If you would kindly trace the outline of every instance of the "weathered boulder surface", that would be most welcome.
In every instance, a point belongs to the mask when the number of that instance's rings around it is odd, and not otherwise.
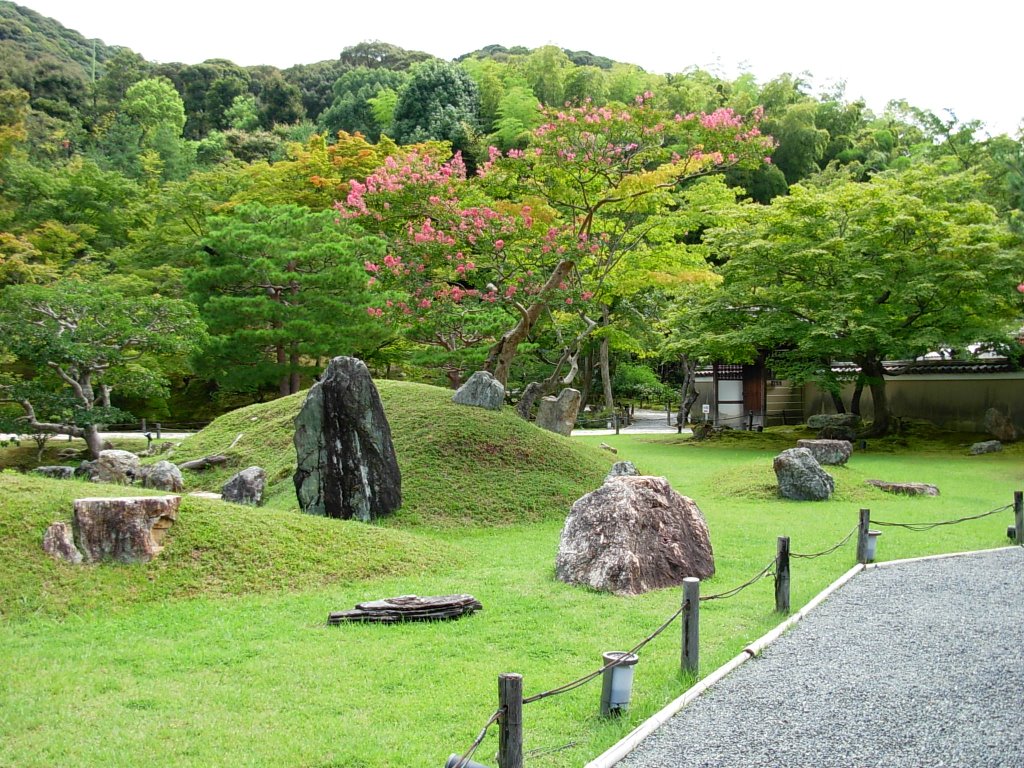
[[[807,448],[820,465],[845,465],[852,454],[852,443],[845,440],[832,440],[818,439],[814,440],[800,439],[797,447]]]
[[[63,522],[55,522],[48,527],[44,533],[42,547],[45,552],[55,558],[73,564],[80,564],[83,560],[83,556],[74,544],[72,528]]]
[[[714,574],[714,560],[707,524],[696,503],[673,490],[665,478],[646,476],[619,476],[575,502],[565,522],[556,559],[556,575],[561,581],[621,595],[633,595],[668,586],[680,585],[685,577],[708,578]]]
[[[835,440],[846,441],[851,443],[857,438],[857,432],[855,428],[849,426],[833,425],[822,427],[817,433],[817,439],[822,440]]]
[[[934,485],[922,483],[899,483],[870,479],[865,481],[866,483],[889,493],[905,495],[912,495],[939,496],[940,494],[938,487]]]
[[[505,393],[505,387],[491,373],[484,371],[477,371],[456,391],[452,398],[453,403],[499,411],[504,401]]]
[[[53,466],[40,466],[33,469],[32,473],[55,479],[72,479],[75,474],[75,468],[70,466],[62,466],[57,465]]]
[[[300,508],[305,512],[336,518],[371,521],[397,510],[401,505],[401,478],[390,430],[377,390],[364,363],[356,358],[338,357],[331,360],[320,381],[312,386],[295,421],[294,441],[298,465],[294,480]]]
[[[256,466],[251,466],[237,473],[226,482],[221,489],[221,497],[224,501],[259,506],[263,500],[262,496],[266,481],[266,472],[263,468]]]
[[[984,415],[984,426],[986,431],[990,434],[998,441],[1004,443],[1010,443],[1014,442],[1020,438],[1020,432],[1015,425],[1012,419],[1006,416],[996,408],[989,408]]]
[[[177,493],[182,491],[184,487],[183,478],[179,468],[171,462],[164,460],[149,466],[142,467],[140,471],[143,487],[173,492]]]
[[[972,455],[977,455],[1002,451],[1003,447],[1002,443],[997,440],[991,440],[974,443],[970,448],[968,452]]]
[[[131,484],[139,474],[141,466],[139,457],[135,454],[128,451],[118,450],[101,450],[98,458],[93,464],[92,479],[96,482],[116,484]]]
[[[74,470],[74,477],[89,480],[93,480],[97,462],[89,460],[83,460]]]
[[[798,447],[785,450],[773,459],[773,467],[777,478],[780,496],[796,500],[828,500],[834,491],[834,479],[824,471],[808,448]]]
[[[605,478],[604,484],[618,477],[631,476],[639,476],[640,474],[632,461],[617,461],[612,466]]]
[[[557,397],[551,396],[544,397],[539,404],[536,419],[537,426],[564,436],[569,436],[575,423],[581,402],[581,394],[577,389],[567,388],[561,391]]]
[[[828,427],[846,427],[855,428],[859,426],[861,419],[859,415],[846,413],[847,414],[819,414],[811,415],[807,420],[807,428],[812,429],[820,430]]]
[[[74,500],[73,525],[75,542],[87,562],[93,562],[108,559],[124,563],[146,563],[159,554],[167,530],[176,520],[181,496],[170,495],[161,497],[86,498]]]

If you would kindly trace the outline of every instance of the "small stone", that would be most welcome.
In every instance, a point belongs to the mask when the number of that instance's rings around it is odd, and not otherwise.
[[[96,482],[116,484],[131,484],[139,474],[141,466],[139,457],[135,454],[128,451],[118,450],[102,450],[94,464],[92,479]]]
[[[845,440],[826,440],[822,439],[814,440],[800,439],[797,446],[807,448],[820,465],[845,465],[852,454],[852,443]]]
[[[931,496],[939,496],[940,494],[938,487],[934,485],[922,483],[900,483],[870,479],[865,481],[868,484],[878,488],[885,492],[896,494],[914,496],[918,495]]]
[[[773,467],[777,478],[780,496],[796,500],[828,500],[834,491],[834,479],[824,471],[807,448],[798,447],[785,450],[773,459]]]
[[[1012,420],[1006,416],[996,408],[989,408],[984,415],[984,426],[986,431],[990,434],[998,441],[1004,443],[1011,443],[1016,441],[1020,436],[1020,432]]]
[[[561,391],[557,397],[551,396],[544,397],[539,404],[536,419],[536,425],[541,428],[568,437],[574,426],[581,402],[581,394],[577,389],[567,388]]]
[[[627,476],[639,476],[640,474],[632,461],[619,461],[614,463],[605,478],[604,484],[615,478]]]
[[[259,506],[262,502],[262,496],[266,480],[266,473],[263,468],[256,466],[251,466],[237,473],[224,484],[221,489],[221,497],[224,501]]]
[[[55,522],[48,527],[44,534],[42,545],[44,552],[59,560],[74,564],[80,564],[84,559],[74,542],[71,528],[65,522]]]
[[[501,409],[505,396],[505,388],[492,374],[486,371],[477,371],[456,391],[452,398],[453,403],[498,411]]]
[[[176,520],[181,496],[164,496],[158,497],[86,498],[74,500],[73,526],[75,541],[87,562],[95,562],[108,559],[124,563],[146,563],[159,554],[167,530]]]
[[[969,451],[971,455],[978,455],[1003,451],[1003,444],[997,440],[991,440],[974,443],[970,448]]]
[[[141,467],[142,487],[173,492],[181,492],[184,486],[181,472],[176,465],[168,461],[160,461],[149,466]]]
[[[706,521],[695,502],[673,490],[665,478],[646,476],[619,476],[575,502],[563,528],[556,563],[556,576],[559,580],[621,595],[633,595],[668,586],[679,586],[686,577],[708,578],[715,573],[714,558]]]
[[[75,475],[76,468],[68,466],[41,466],[33,469],[32,473],[55,479],[72,479]]]

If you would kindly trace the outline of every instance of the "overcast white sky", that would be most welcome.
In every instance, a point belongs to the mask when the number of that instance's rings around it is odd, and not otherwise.
[[[694,64],[729,77],[748,69],[762,82],[784,72],[813,74],[812,82],[819,88],[845,79],[847,98],[862,97],[878,112],[890,99],[901,98],[937,112],[951,108],[962,120],[981,119],[991,133],[1016,133],[1024,116],[1017,79],[1020,63],[1019,37],[1024,19],[1024,5],[1017,0],[977,0],[959,4],[897,0],[830,3],[825,0],[635,1],[516,0],[489,3],[484,0],[285,2],[273,0],[15,0],[89,37],[132,48],[151,61],[196,63],[208,58],[228,58],[241,65],[270,64],[281,67],[335,58],[348,45],[375,39],[449,59],[492,43],[533,47],[550,43],[640,65],[653,73],[679,72]]]

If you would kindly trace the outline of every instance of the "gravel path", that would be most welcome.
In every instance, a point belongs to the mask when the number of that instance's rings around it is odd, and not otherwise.
[[[767,768],[771,767],[844,768],[931,768],[954,766],[966,768],[1021,768],[1024,764],[1024,549],[1013,547],[998,552],[893,565],[860,573],[758,657],[749,661],[650,736],[617,765],[621,768]]]

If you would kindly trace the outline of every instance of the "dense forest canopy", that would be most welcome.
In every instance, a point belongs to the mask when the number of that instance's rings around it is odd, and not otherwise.
[[[740,269],[744,241],[782,238],[794,215],[814,216],[794,203],[774,214],[776,200],[853,200],[867,189],[888,189],[886,214],[875,224],[897,236],[936,202],[903,178],[932,178],[931,188],[957,188],[960,229],[950,231],[943,258],[970,264],[973,291],[957,298],[993,346],[1018,357],[1010,332],[1021,323],[1024,150],[1020,135],[980,139],[980,125],[894,101],[879,115],[837,90],[815,96],[803,78],[784,73],[763,84],[747,73],[730,80],[698,68],[662,75],[584,51],[492,45],[448,61],[375,40],[349,46],[337,58],[283,69],[212,59],[196,64],[149,61],[133,50],[90,40],[27,8],[0,1],[0,287],[5,305],[0,332],[0,431],[58,426],[78,434],[107,414],[190,419],[301,388],[330,355],[357,354],[382,373],[456,385],[475,369],[489,368],[518,392],[524,416],[533,398],[573,382],[587,401],[608,408],[638,380],[679,387],[677,375],[710,358],[700,308],[721,303],[758,284]],[[103,387],[83,400],[84,356],[24,329],[33,323],[78,332],[84,312],[144,305],[156,297],[170,315],[187,319],[174,345],[136,345],[146,327],[139,313],[125,315],[109,345],[130,350],[88,374]],[[775,325],[739,339],[718,334],[714,354],[743,359],[755,337],[792,351],[803,325]],[[950,328],[925,339],[934,348],[966,350],[969,340]],[[812,261],[820,244],[806,227],[799,249]],[[815,338],[816,361],[844,353]],[[800,374],[812,379],[821,366],[806,364]]]

